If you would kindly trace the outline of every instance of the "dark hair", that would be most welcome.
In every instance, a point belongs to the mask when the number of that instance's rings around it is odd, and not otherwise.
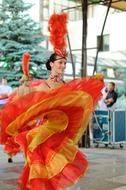
[[[7,76],[3,76],[2,79],[6,79],[7,81]]]
[[[113,82],[109,82],[109,84],[110,84],[114,87],[115,87],[115,83]]]
[[[51,70],[50,62],[54,62],[56,60],[57,56],[57,55],[58,54],[54,53],[52,54],[51,54],[50,58],[47,60],[46,65],[47,70]]]

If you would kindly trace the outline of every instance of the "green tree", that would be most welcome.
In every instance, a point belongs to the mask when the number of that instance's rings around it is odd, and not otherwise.
[[[12,86],[16,86],[20,83],[18,81],[22,74],[22,70],[21,66],[22,58],[24,52],[28,52],[31,54],[30,67],[30,71],[36,75],[36,78],[44,78],[48,75],[47,74],[44,64],[46,59],[48,55],[46,50],[39,45],[46,39],[42,36],[40,28],[38,24],[39,23],[34,22],[27,13],[28,11],[33,5],[24,3],[22,0],[3,0],[3,1],[0,5],[0,75],[6,75],[9,82]]]

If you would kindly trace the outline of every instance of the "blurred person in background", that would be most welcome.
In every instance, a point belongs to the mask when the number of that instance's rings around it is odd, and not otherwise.
[[[12,87],[9,85],[8,84],[7,79],[4,77],[0,79],[0,84],[1,82],[0,87],[0,107],[1,107],[7,103],[8,101],[9,96],[12,92]]]
[[[4,77],[0,79],[0,84],[1,82],[0,87],[0,108],[1,108],[8,102],[10,94],[12,93],[12,88],[9,84],[8,86],[8,82],[6,78]],[[8,155],[8,161],[9,163],[13,162],[12,157],[11,155]]]
[[[116,92],[115,89],[115,83],[113,82],[109,82],[106,89],[105,90],[104,95],[103,93],[103,98],[104,102],[107,107],[108,108],[114,107],[113,106],[116,102],[117,101],[117,97],[118,97]]]
[[[105,110],[111,109],[112,111],[115,107],[115,104],[117,100],[118,95],[117,94],[115,90],[115,84],[114,82],[110,82],[108,83],[106,88],[104,88],[102,93],[103,95],[101,99],[98,103],[98,109]]]

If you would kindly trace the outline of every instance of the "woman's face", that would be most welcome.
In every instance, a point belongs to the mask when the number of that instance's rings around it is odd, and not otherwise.
[[[51,69],[51,71],[55,74],[62,74],[64,71],[66,67],[66,60],[63,58],[61,58],[57,56],[57,60],[55,60],[55,61],[50,63]]]

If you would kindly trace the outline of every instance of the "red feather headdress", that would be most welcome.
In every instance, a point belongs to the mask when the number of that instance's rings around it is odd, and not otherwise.
[[[22,61],[22,67],[23,73],[27,80],[28,80],[29,74],[29,62],[31,55],[28,53],[24,53]]]
[[[56,14],[54,13],[50,18],[48,24],[48,31],[50,32],[50,36],[49,39],[54,48],[54,52],[58,55],[65,58],[66,60],[67,55],[66,48],[67,44],[66,41],[66,37],[68,33],[67,28],[67,21],[68,15],[66,13]]]

